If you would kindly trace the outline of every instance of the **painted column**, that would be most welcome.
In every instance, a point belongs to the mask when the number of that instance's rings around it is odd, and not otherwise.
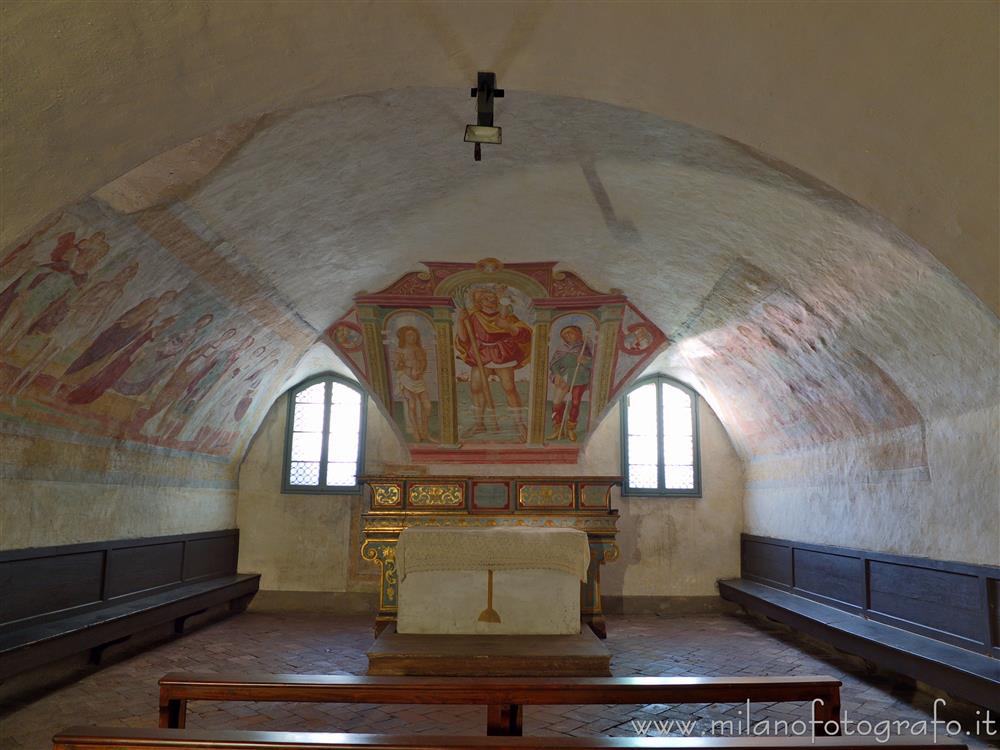
[[[357,309],[364,339],[364,346],[371,359],[369,375],[370,383],[375,395],[379,398],[387,414],[392,415],[392,405],[389,393],[386,364],[384,354],[381,320],[378,307],[374,305],[358,305]]]
[[[548,347],[552,315],[552,309],[536,308],[532,344],[532,367],[531,390],[529,397],[529,428],[528,443],[541,445],[545,438],[545,421],[547,413],[548,373]]]
[[[595,354],[599,358],[595,365],[594,385],[591,395],[593,401],[590,419],[591,425],[596,425],[598,416],[602,414],[608,402],[608,396],[610,392],[615,349],[618,345],[619,334],[624,313],[624,304],[601,305],[598,311],[598,317],[600,322],[599,337],[601,351]]]
[[[443,445],[455,445],[458,441],[457,414],[457,400],[453,351],[453,332],[452,328],[453,310],[450,306],[436,306],[431,309],[436,337],[438,390],[439,398],[438,408],[440,421],[440,440]]]

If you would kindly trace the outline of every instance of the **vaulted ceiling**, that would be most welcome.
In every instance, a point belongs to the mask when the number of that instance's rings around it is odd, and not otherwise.
[[[238,124],[156,158],[63,211],[4,261],[18,271],[2,321],[8,377],[4,408],[31,419],[164,446],[225,455],[238,451],[305,353],[360,292],[379,290],[423,261],[468,261],[491,255],[505,262],[552,260],[609,290],[623,289],[672,342],[656,366],[688,380],[707,395],[746,454],[774,454],[890,432],[905,445],[896,462],[911,467],[923,459],[923,418],[934,411],[963,409],[992,392],[994,374],[977,366],[991,357],[996,319],[932,257],[886,222],[847,199],[713,134],[613,105],[513,91],[501,105],[505,142],[476,163],[459,136],[470,106],[464,91],[410,88],[355,97]],[[60,247],[71,246],[67,273],[56,274]],[[49,326],[61,302],[69,310]]]
[[[850,439],[864,442],[863,470],[925,469],[924,421],[990,404],[996,395],[996,89],[996,51],[981,28],[997,21],[994,5],[953,15],[926,4],[915,15],[864,5],[864,25],[832,3],[817,13],[752,14],[742,5],[593,6],[480,4],[326,5],[299,4],[109,5],[107,15],[87,16],[74,4],[11,3],[2,10],[12,43],[4,45],[4,212],[3,291],[10,289],[0,322],[1,410],[28,422],[224,456],[237,456],[269,404],[292,379],[336,364],[317,339],[361,291],[379,290],[423,261],[553,260],[603,290],[622,289],[672,341],[654,366],[695,384],[717,410],[744,456],[780,454]],[[505,141],[476,164],[460,136],[473,111],[467,86],[476,67],[496,68],[508,96],[497,104]],[[918,82],[935,96],[912,96]]]
[[[175,3],[164,0],[136,3],[13,0],[0,7],[3,129],[0,182],[5,198],[0,244],[7,246],[49,213],[83,197],[158,154],[249,117],[402,86],[468,87],[477,70],[495,70],[506,88],[604,101],[691,124],[771,155],[836,188],[890,220],[933,253],[995,311],[1000,303],[998,244],[998,8],[996,4],[804,2],[762,5],[737,2],[694,3],[420,2]]]

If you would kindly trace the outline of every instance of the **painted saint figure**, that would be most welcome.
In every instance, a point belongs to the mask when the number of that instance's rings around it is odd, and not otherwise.
[[[141,329],[126,342],[124,346],[115,348],[114,354],[96,360],[104,363],[100,370],[92,374],[82,383],[69,391],[65,398],[66,402],[72,404],[89,404],[98,399],[109,389],[129,370],[150,342],[155,340],[175,323],[177,318],[172,315],[154,323],[154,319],[160,308],[173,302],[178,293],[172,289],[155,298],[155,304],[148,308],[150,312],[144,319]]]
[[[97,336],[86,350],[70,363],[63,374],[64,379],[75,375],[77,380],[86,379],[98,363],[103,363],[148,331],[161,308],[172,303],[180,293],[175,290],[169,290],[157,296],[151,296],[143,300],[125,312],[110,326]]]
[[[33,266],[41,262],[35,255],[50,237],[43,241],[46,234],[62,220],[63,216],[59,213],[51,217],[36,228],[32,235],[12,250],[0,260],[0,275],[4,278],[16,278]],[[64,234],[56,242],[63,241]],[[68,234],[75,237],[75,233]]]
[[[424,376],[427,369],[427,354],[422,344],[419,330],[413,326],[401,326],[397,332],[397,350],[394,357],[393,366],[398,393],[404,402],[407,432],[421,442],[432,442],[429,429],[431,409],[431,402]]]
[[[183,325],[181,321],[163,338],[163,342],[158,347],[148,349],[123,376],[118,379],[112,387],[118,393],[128,396],[140,396],[146,393],[170,373],[172,365],[189,351],[193,342],[201,336],[202,332],[215,319],[212,313],[204,313],[193,324]]]
[[[455,347],[456,353],[471,369],[469,381],[474,413],[474,423],[466,435],[480,434],[486,432],[485,415],[488,406],[493,412],[494,421],[497,417],[488,380],[495,375],[503,390],[510,411],[514,416],[522,443],[527,439],[527,430],[522,413],[522,402],[515,383],[515,372],[530,360],[532,329],[517,317],[509,305],[501,306],[499,293],[491,288],[478,288],[471,293],[471,306],[459,308]]]
[[[153,398],[150,405],[137,411],[130,426],[131,433],[140,436],[159,438],[165,436],[172,425],[169,420],[171,407],[180,399],[194,379],[206,368],[221,346],[238,334],[236,328],[228,328],[219,336],[209,341],[198,344],[185,356]]]
[[[121,296],[125,287],[135,276],[139,269],[138,264],[133,263],[120,270],[112,279],[97,282],[88,286],[66,309],[64,314],[58,319],[43,316],[28,329],[28,334],[41,337],[45,342],[23,367],[21,373],[10,385],[9,391],[16,394],[27,387],[53,360],[79,340],[89,340],[105,322],[113,305]],[[58,389],[59,381],[53,377],[52,394]]]
[[[593,366],[593,351],[586,339],[580,326],[567,324],[559,333],[562,343],[550,358],[549,369],[551,379],[554,387],[552,421],[554,431],[545,439],[552,440],[567,438],[575,442],[577,438],[576,432],[582,400],[590,384]],[[567,413],[567,397],[569,401],[569,409]]]
[[[170,406],[165,418],[171,422],[171,427],[165,436],[171,439],[191,440],[194,436],[194,427],[200,423],[192,418],[202,407],[202,403],[209,404],[212,400],[208,395],[214,392],[220,383],[229,384],[230,380],[223,379],[234,367],[244,352],[254,344],[254,336],[247,336],[239,343],[217,353],[188,384],[179,400]]]
[[[51,255],[51,262],[36,267],[26,272],[0,294],[0,331],[0,349],[12,353],[19,342],[37,321],[47,320],[50,331],[65,317],[67,306],[86,284],[90,273],[109,251],[110,247],[104,240],[104,235],[101,231],[77,243],[75,234],[71,232],[60,237]]]
[[[251,405],[261,384],[265,378],[278,364],[278,359],[273,359],[267,364],[262,366],[240,381],[240,386],[247,389],[242,393],[231,388],[217,398],[212,407],[212,415],[200,432],[198,440],[198,450],[209,452],[226,451],[239,434],[228,428],[237,426]],[[232,372],[234,381],[240,373],[238,369]]]

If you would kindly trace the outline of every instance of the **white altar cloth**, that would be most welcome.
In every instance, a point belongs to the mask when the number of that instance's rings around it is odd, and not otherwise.
[[[586,533],[571,529],[507,528],[484,529],[434,529],[408,528],[401,533],[396,549],[396,558],[399,592],[396,630],[401,633],[474,634],[571,634],[580,632],[580,582],[585,581],[590,561],[589,545]],[[501,623],[479,621],[479,615],[487,606],[488,573],[493,570],[493,608],[501,618]]]

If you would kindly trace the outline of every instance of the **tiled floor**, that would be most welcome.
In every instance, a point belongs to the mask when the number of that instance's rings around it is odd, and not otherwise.
[[[306,614],[268,614],[251,612],[212,625],[108,667],[23,706],[8,707],[0,716],[0,745],[5,750],[44,750],[55,731],[77,723],[155,728],[157,721],[157,677],[171,670],[245,672],[365,673],[365,650],[372,640],[369,618]],[[609,639],[614,675],[832,675],[843,679],[843,714],[848,721],[871,721],[875,732],[885,720],[929,721],[932,698],[882,677],[866,677],[851,661],[824,653],[775,627],[763,626],[743,616],[714,615],[679,617],[633,616],[609,618]],[[483,734],[485,723],[484,707],[394,706],[202,702],[189,705],[188,727],[369,732]],[[525,707],[525,734],[547,734],[635,736],[638,726],[648,726],[650,734],[711,734],[713,721],[745,722],[746,706],[727,705],[575,706]],[[791,721],[808,717],[805,704],[753,704],[751,714],[757,732],[765,733],[769,725],[757,722]],[[946,708],[939,714],[946,720],[958,715]],[[645,722],[691,722],[689,729],[680,723],[644,725]],[[971,736],[964,738],[973,746],[987,745]]]

